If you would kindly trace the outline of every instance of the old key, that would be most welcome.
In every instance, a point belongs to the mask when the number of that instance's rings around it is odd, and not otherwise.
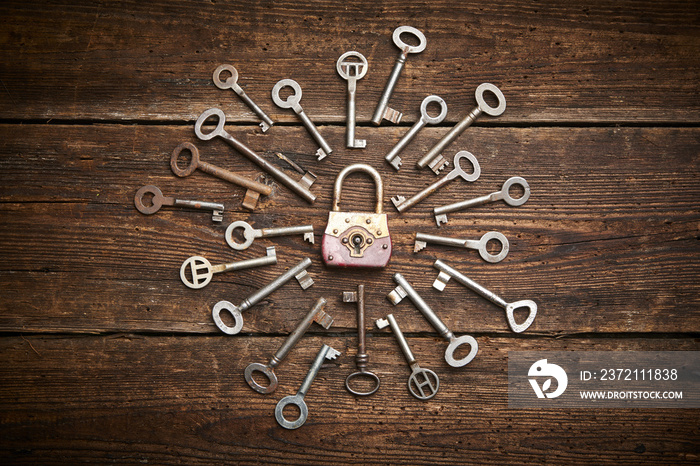
[[[348,80],[348,96],[346,126],[346,146],[349,148],[362,148],[366,147],[366,140],[359,139],[355,139],[356,113],[355,97],[356,93],[357,81],[361,79],[366,75],[368,68],[367,60],[361,53],[354,51],[349,51],[340,56],[336,64],[337,71],[343,79]],[[348,60],[349,57],[354,57],[361,61]]]
[[[287,429],[294,429],[298,428],[304,424],[308,416],[308,409],[304,399],[312,383],[319,371],[324,361],[334,359],[342,353],[324,344],[319,351],[312,365],[296,395],[292,395],[282,398],[277,404],[275,410],[275,417],[278,423],[283,427]],[[285,418],[283,411],[286,406],[291,404],[298,407],[300,412],[299,416],[295,421],[290,421]]]
[[[316,153],[319,161],[332,153],[332,150],[311,120],[305,113],[299,103],[302,96],[301,88],[297,82],[291,79],[283,79],[276,83],[272,90],[272,98],[276,105],[282,108],[292,108],[299,117],[304,125],[312,136],[320,146]],[[282,100],[280,96],[280,90],[286,87],[291,87],[295,92],[288,96],[286,100]]]
[[[383,118],[397,124],[401,121],[402,113],[388,107],[388,103],[403,68],[405,62],[409,54],[422,52],[425,48],[427,44],[425,36],[418,29],[408,26],[400,26],[393,31],[392,38],[396,46],[400,49],[400,53],[397,59],[390,75],[384,91],[378,103],[373,117],[371,121],[376,126],[380,125]],[[417,38],[419,42],[419,46],[412,46],[402,41],[400,37],[403,33],[411,34]]]
[[[212,311],[212,316],[215,323],[220,330],[227,334],[233,335],[239,333],[243,325],[243,321],[241,313],[259,302],[281,287],[292,278],[296,278],[303,290],[313,285],[313,280],[306,270],[312,263],[311,259],[305,258],[295,266],[289,269],[281,275],[243,300],[237,307],[230,302],[224,300],[217,302]],[[233,317],[235,322],[233,327],[226,325],[223,321],[220,315],[222,311],[226,311]]]
[[[247,178],[230,171],[218,167],[200,160],[198,148],[189,142],[184,142],[177,146],[172,153],[170,163],[171,169],[176,176],[181,177],[185,177],[191,175],[197,168],[219,178],[244,187],[247,189],[242,206],[250,210],[254,209],[261,194],[268,195],[272,192],[272,187]],[[188,150],[191,154],[190,164],[182,170],[177,163],[179,155],[183,150]]]
[[[524,178],[520,177],[510,177],[503,185],[501,190],[487,195],[434,208],[433,211],[438,227],[443,223],[447,223],[447,213],[459,211],[469,208],[500,200],[504,200],[509,206],[519,206],[524,204],[530,197],[530,186]],[[520,185],[523,189],[523,195],[518,198],[513,198],[510,193],[510,188],[515,185]]]
[[[430,95],[423,100],[420,107],[421,117],[410,129],[385,157],[385,160],[398,171],[402,162],[398,155],[408,144],[415,136],[421,128],[428,124],[438,124],[443,121],[447,114],[447,106],[445,102],[441,97],[434,95]],[[434,102],[440,105],[441,111],[438,116],[432,117],[428,112],[428,105]]]
[[[411,198],[407,200],[402,196],[397,195],[391,199],[397,210],[401,213],[416,204],[436,191],[441,187],[454,179],[460,177],[469,182],[472,182],[478,179],[480,175],[480,166],[475,156],[467,151],[460,151],[455,156],[453,161],[454,165],[453,170],[448,173],[442,178]],[[473,171],[470,175],[462,169],[460,163],[462,159],[466,159],[470,161],[473,167]]]
[[[410,299],[428,321],[438,332],[442,337],[450,342],[445,352],[445,359],[448,364],[453,367],[461,367],[471,362],[478,352],[478,345],[476,340],[472,336],[464,335],[460,337],[456,337],[439,318],[415,290],[407,280],[399,273],[395,273],[393,277],[398,286],[388,295],[388,299],[395,305],[399,303],[407,295]],[[463,358],[457,361],[454,357],[454,354],[459,347],[464,344],[468,344],[470,348],[470,352]]]
[[[180,277],[184,284],[190,288],[195,289],[200,289],[204,287],[211,281],[213,274],[224,272],[241,270],[249,268],[258,267],[277,263],[276,251],[274,247],[268,247],[266,251],[266,256],[240,261],[212,266],[212,264],[205,258],[201,256],[194,256],[190,257],[184,261],[180,269]]]
[[[343,292],[343,302],[357,302],[357,308],[358,349],[355,360],[358,371],[348,375],[345,381],[346,390],[355,395],[364,396],[372,395],[379,389],[380,383],[379,377],[375,374],[366,370],[368,359],[365,348],[365,323],[364,300],[364,285],[360,284],[356,292]],[[352,388],[350,382],[355,379],[361,379],[364,378],[371,380],[373,388],[368,391],[359,391]]]
[[[137,210],[146,215],[150,215],[155,213],[164,205],[170,206],[185,207],[208,210],[212,210],[212,221],[219,222],[223,221],[224,204],[208,202],[176,199],[175,197],[164,196],[159,188],[153,185],[145,185],[136,192],[134,200]],[[147,205],[143,202],[147,195],[151,195],[151,205]]]
[[[436,260],[433,266],[441,272],[433,283],[433,287],[440,291],[444,290],[445,286],[451,277],[460,283],[485,298],[503,308],[506,312],[508,324],[514,332],[520,333],[528,329],[531,324],[533,323],[537,313],[537,304],[531,300],[525,300],[509,303],[504,300],[482,286],[440,260]],[[515,323],[514,310],[525,307],[529,309],[529,314],[525,321],[521,324]]]
[[[436,373],[429,369],[420,368],[406,340],[393,315],[394,314],[388,314],[385,319],[380,319],[376,320],[377,327],[381,329],[390,326],[405,357],[412,371],[407,383],[409,391],[413,396],[421,400],[427,400],[435,396],[439,388],[439,379]]]
[[[282,361],[301,338],[314,321],[327,330],[332,324],[333,318],[323,310],[328,302],[322,296],[294,330],[287,338],[280,349],[276,352],[267,365],[256,363],[252,363],[245,368],[245,379],[252,389],[263,394],[268,394],[273,392],[278,386],[278,380],[274,370]],[[253,376],[256,372],[262,373],[267,379],[269,383],[266,387],[256,381]]]
[[[230,224],[227,228],[225,234],[226,241],[230,247],[236,250],[245,250],[252,244],[255,238],[280,236],[300,234],[304,234],[304,240],[314,245],[313,225],[306,225],[289,227],[273,228],[254,229],[251,225],[244,221],[237,221]],[[245,241],[241,243],[236,242],[233,235],[234,231],[239,228],[243,229],[243,234]]]
[[[438,174],[448,163],[446,159],[440,153],[450,144],[467,128],[471,125],[482,112],[492,116],[499,116],[505,111],[506,105],[505,98],[500,90],[495,85],[488,83],[483,83],[476,88],[475,95],[478,105],[472,109],[470,113],[463,119],[451,130],[422,158],[417,163],[418,168],[422,168],[428,165],[434,173]],[[485,100],[483,95],[485,91],[489,91],[495,95],[498,101],[498,106],[494,108],[489,105]]]
[[[505,258],[509,251],[509,243],[506,237],[499,232],[491,231],[486,233],[478,240],[469,240],[432,235],[419,232],[415,235],[414,252],[418,252],[425,248],[428,242],[429,243],[479,250],[478,251],[483,260],[492,263],[499,262]],[[500,243],[500,249],[498,254],[492,254],[488,252],[487,245],[490,240],[494,240]]]
[[[274,124],[270,117],[266,115],[262,109],[254,103],[237,82],[238,78],[238,72],[234,66],[226,64],[224,64],[217,67],[213,74],[213,81],[218,88],[223,90],[228,89],[232,89],[246,104],[257,116],[263,120],[259,125],[264,133]],[[226,71],[231,74],[225,81],[221,81],[221,74]]]
[[[210,108],[201,114],[195,124],[195,132],[198,138],[202,140],[209,140],[215,137],[220,137],[242,154],[305,200],[310,203],[314,203],[316,196],[308,190],[317,177],[313,173],[309,172],[303,175],[302,179],[298,182],[293,179],[284,172],[271,164],[224,130],[226,120],[224,112],[217,108]],[[202,130],[202,125],[211,117],[215,117],[218,119],[216,127],[213,131],[205,134]]]

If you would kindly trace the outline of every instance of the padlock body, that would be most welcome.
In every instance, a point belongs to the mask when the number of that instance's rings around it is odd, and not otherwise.
[[[367,212],[342,212],[330,211],[328,223],[322,241],[322,256],[324,261],[328,266],[347,267],[383,267],[387,265],[392,253],[392,245],[388,227],[387,215]]]

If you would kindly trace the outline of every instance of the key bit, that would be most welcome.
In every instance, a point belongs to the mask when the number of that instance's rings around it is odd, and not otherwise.
[[[440,215],[435,215],[436,222],[438,227],[442,224],[447,224],[447,218],[446,214],[438,214]]]
[[[383,329],[389,326],[390,325],[389,321],[385,318],[380,318],[375,321],[376,326],[380,329]]]
[[[401,195],[396,195],[392,197],[391,200],[395,207],[397,208],[406,201],[406,197]]]
[[[449,161],[442,156],[443,155],[439,155],[429,164],[429,168],[436,174],[439,174],[443,169],[449,166]]]

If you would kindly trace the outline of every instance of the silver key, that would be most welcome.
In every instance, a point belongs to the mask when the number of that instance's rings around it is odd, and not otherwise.
[[[347,376],[345,383],[346,388],[350,393],[360,396],[366,396],[374,394],[379,388],[380,384],[380,380],[377,375],[366,370],[367,365],[369,358],[366,352],[365,343],[365,324],[364,285],[358,285],[357,292],[343,292],[343,302],[357,302],[357,308],[358,349],[355,360],[358,371],[354,372]],[[360,391],[353,389],[350,382],[353,380],[363,378],[371,380],[372,388],[367,391]]]
[[[261,126],[262,132],[266,132],[274,124],[270,117],[264,113],[264,111],[251,100],[237,82],[238,78],[238,72],[232,65],[222,64],[213,72],[213,80],[216,86],[220,89],[232,89],[257,116],[263,120],[259,125]],[[226,71],[232,74],[225,81],[221,81],[221,74]]]
[[[228,170],[221,168],[200,160],[199,152],[196,146],[189,142],[185,142],[180,144],[173,150],[170,161],[171,169],[176,176],[181,177],[185,177],[191,175],[194,171],[198,169],[212,175],[224,180],[247,188],[242,206],[245,208],[252,210],[256,207],[258,200],[261,194],[269,196],[272,192],[272,187],[250,179]],[[182,151],[189,151],[191,155],[190,161],[187,167],[183,169],[178,166],[178,159]]]
[[[299,103],[302,96],[301,88],[297,82],[291,79],[283,79],[276,83],[272,90],[272,98],[275,104],[281,108],[292,108],[299,117],[304,125],[320,147],[316,152],[317,160],[321,160],[332,153],[332,150],[311,120],[305,113]],[[280,90],[286,87],[291,87],[295,92],[288,96],[286,100],[280,99]]]
[[[414,246],[414,253],[420,251],[426,247],[428,243],[438,244],[448,246],[460,247],[470,249],[474,249],[478,251],[483,260],[491,263],[495,263],[499,262],[505,258],[509,251],[509,243],[506,237],[499,232],[491,231],[486,233],[478,240],[469,240],[432,235],[418,232],[416,234]],[[499,254],[490,254],[487,249],[487,244],[490,240],[494,240],[500,243]]]
[[[482,112],[494,117],[500,115],[505,111],[506,105],[505,99],[501,91],[495,85],[488,83],[483,83],[477,87],[475,94],[478,105],[437,143],[417,163],[418,168],[424,168],[427,164],[436,175],[449,163],[440,153],[450,144],[467,128],[471,125]],[[498,100],[498,106],[494,108],[487,104],[483,96],[485,91],[489,91],[493,93]]]
[[[308,409],[304,399],[312,383],[325,360],[333,360],[342,353],[324,344],[319,351],[301,386],[296,395],[292,395],[282,398],[277,404],[275,410],[275,417],[278,423],[283,427],[287,429],[295,429],[301,427],[305,422],[308,416]],[[291,404],[299,407],[300,415],[295,421],[290,421],[285,418],[283,411],[286,406]]]
[[[443,223],[447,224],[447,213],[450,213],[496,201],[503,200],[508,204],[512,206],[519,206],[524,204],[529,198],[531,193],[529,185],[526,180],[520,177],[510,177],[503,185],[500,191],[494,192],[488,195],[447,205],[434,208],[434,214],[438,227]],[[511,196],[509,190],[514,185],[518,185],[522,187],[524,191],[523,195],[516,199]]]
[[[225,333],[231,335],[239,333],[243,325],[243,321],[241,313],[253,306],[280,288],[287,282],[293,278],[296,278],[303,290],[313,285],[313,280],[306,270],[312,263],[311,259],[305,258],[296,265],[288,270],[268,284],[258,290],[245,299],[237,306],[228,301],[223,300],[216,303],[212,311],[212,316],[215,323],[220,330]],[[226,325],[222,320],[220,315],[222,311],[226,311],[233,317],[235,322],[233,327]]]
[[[399,273],[395,273],[393,277],[398,286],[388,295],[388,299],[396,306],[407,295],[418,309],[442,337],[450,342],[445,352],[445,359],[448,364],[453,367],[460,367],[464,366],[472,361],[478,352],[478,345],[476,340],[470,335],[465,335],[457,337],[453,334],[421,297],[404,277]],[[454,357],[455,352],[462,344],[468,344],[470,348],[469,353],[463,358],[457,361]]]
[[[268,247],[266,251],[266,256],[240,261],[212,266],[212,264],[205,258],[201,256],[192,256],[185,260],[180,269],[180,277],[184,284],[190,288],[195,289],[200,289],[204,287],[211,281],[213,274],[218,273],[241,270],[256,267],[275,264],[277,263],[276,251],[274,247]]]
[[[316,179],[316,175],[310,172],[306,173],[298,183],[284,172],[271,164],[228,133],[224,129],[226,121],[224,112],[217,108],[210,108],[200,115],[195,124],[195,132],[198,138],[202,140],[210,140],[217,136],[222,138],[230,145],[294,192],[308,202],[313,204],[317,197],[308,190]],[[202,133],[202,125],[211,117],[217,117],[218,120],[216,128],[208,134]]]
[[[485,288],[440,260],[436,260],[433,266],[441,272],[433,283],[433,287],[440,291],[444,290],[445,286],[451,277],[460,283],[490,301],[505,309],[508,323],[513,332],[520,333],[528,329],[534,321],[537,311],[537,304],[531,300],[525,300],[509,303]],[[516,324],[514,316],[514,310],[523,307],[528,308],[529,312],[528,316],[522,324]]]
[[[173,197],[164,196],[159,188],[153,185],[145,185],[136,192],[134,200],[137,210],[146,215],[150,215],[155,213],[164,205],[168,206],[185,207],[212,211],[212,220],[220,223],[223,219],[224,205],[217,203],[198,201],[177,199]],[[148,195],[152,195],[150,205],[145,205],[144,200]]]
[[[429,369],[420,368],[406,340],[393,315],[394,314],[388,314],[385,319],[379,319],[375,322],[378,328],[382,329],[388,326],[390,326],[404,355],[412,372],[407,383],[409,391],[413,396],[421,400],[427,400],[435,396],[439,388],[439,379],[436,373]]]
[[[324,311],[327,302],[322,296],[294,330],[287,338],[283,344],[266,365],[258,363],[253,363],[247,366],[244,373],[245,379],[251,388],[261,394],[268,394],[273,392],[278,386],[278,380],[274,370],[284,359],[301,338],[314,321],[324,328],[329,329],[334,319]],[[257,372],[262,373],[267,379],[269,383],[265,386],[258,383],[253,376]]]
[[[398,171],[402,163],[398,154],[405,148],[418,132],[422,128],[427,124],[438,124],[443,121],[447,114],[447,106],[445,102],[441,97],[434,95],[430,95],[423,100],[420,107],[421,117],[385,157],[385,160]],[[436,117],[431,117],[427,108],[429,104],[434,102],[438,103],[441,108],[440,114]]]
[[[423,51],[427,44],[426,38],[419,30],[409,26],[400,26],[393,31],[392,38],[396,46],[400,49],[400,53],[395,63],[383,93],[378,103],[373,117],[371,121],[376,126],[380,125],[383,118],[396,124],[401,121],[402,113],[388,107],[388,102],[392,94],[409,53],[419,53]],[[402,41],[400,37],[401,33],[406,33],[414,35],[419,41],[419,46],[412,46]]]
[[[441,187],[459,176],[470,183],[478,179],[480,175],[480,166],[475,156],[469,152],[465,151],[460,151],[455,156],[453,161],[454,165],[453,170],[448,173],[442,178],[408,200],[402,196],[394,196],[391,200],[398,211],[402,212],[416,204],[436,191]],[[473,171],[470,175],[462,169],[460,164],[462,159],[467,159],[473,165]]]
[[[356,108],[355,101],[357,81],[361,79],[366,75],[368,68],[368,63],[365,57],[357,51],[349,51],[340,56],[336,64],[337,71],[343,79],[348,80],[348,95],[346,125],[346,146],[349,148],[366,148],[366,140],[355,139],[356,113]],[[361,61],[348,60],[349,57],[354,57]]]
[[[255,229],[250,225],[244,221],[237,221],[230,224],[227,228],[225,234],[226,241],[230,247],[236,250],[245,250],[253,243],[254,239],[264,237],[271,237],[300,234],[304,234],[304,240],[314,245],[314,240],[313,225],[307,225],[288,227]],[[241,243],[236,242],[232,233],[238,228],[242,228],[245,241]]]

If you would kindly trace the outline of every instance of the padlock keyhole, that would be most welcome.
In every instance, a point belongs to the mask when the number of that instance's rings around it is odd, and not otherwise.
[[[355,253],[358,256],[362,254],[362,247],[364,244],[364,236],[359,233],[354,235],[351,238],[351,243]]]

